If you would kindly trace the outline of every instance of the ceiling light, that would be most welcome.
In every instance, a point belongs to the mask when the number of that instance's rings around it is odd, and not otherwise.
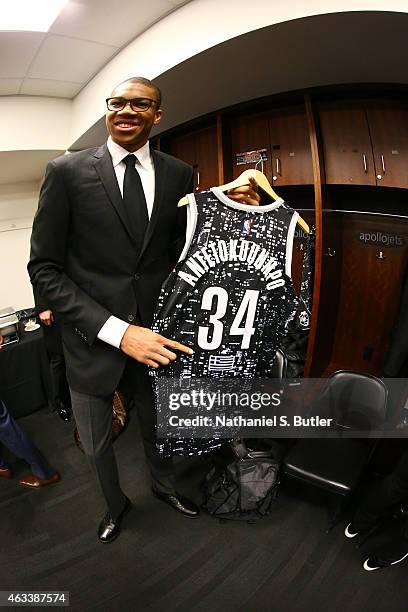
[[[16,1],[4,0],[0,0],[0,31],[32,31],[47,32],[65,5],[67,4],[68,0],[20,0]]]

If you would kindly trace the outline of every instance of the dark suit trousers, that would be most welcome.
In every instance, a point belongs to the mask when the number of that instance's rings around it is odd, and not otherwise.
[[[120,486],[118,469],[111,439],[112,411],[113,394],[101,397],[79,393],[71,389],[72,408],[83,447],[107,505],[109,512],[114,519],[119,515],[123,508],[125,500],[124,494]],[[159,491],[170,494],[175,492],[172,459],[159,457],[156,447],[154,399],[147,368],[133,360],[129,359],[119,388],[128,400],[133,400],[137,408],[138,415],[146,459],[150,470],[153,486]]]
[[[40,478],[48,479],[55,471],[49,464],[38,449],[9,413],[4,403],[0,399],[0,443],[4,444],[14,455],[24,460],[30,465],[32,473]],[[0,453],[0,467],[6,467],[5,463],[2,459]]]

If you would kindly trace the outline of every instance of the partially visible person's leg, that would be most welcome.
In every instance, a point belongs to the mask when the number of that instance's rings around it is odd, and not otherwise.
[[[352,521],[352,525],[356,531],[361,531],[370,529],[380,520],[386,516],[393,506],[408,498],[408,448],[400,459],[394,471],[382,480],[375,486],[373,486],[367,498],[358,507]]]
[[[404,520],[397,531],[393,530],[388,541],[375,551],[363,564],[364,569],[370,571],[395,565],[403,561],[408,558],[408,519]]]
[[[39,450],[17,423],[8,411],[4,403],[0,399],[0,441],[14,454],[18,457],[25,460],[30,466],[33,475],[41,479],[46,480],[50,479],[57,471],[48,463]]]
[[[2,455],[2,450],[0,444],[0,477],[9,478],[11,477],[11,471],[10,467],[5,460]]]

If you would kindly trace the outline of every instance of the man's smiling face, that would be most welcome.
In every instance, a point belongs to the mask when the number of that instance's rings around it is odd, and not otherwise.
[[[157,98],[155,90],[147,86],[140,83],[127,83],[125,82],[114,89],[111,96],[130,100],[137,98],[142,99],[148,99],[156,101],[145,111],[134,111],[128,103],[122,110],[114,111],[107,110],[106,115],[106,123],[108,131],[111,136],[113,141],[120,145],[127,150],[131,152],[135,151],[145,144],[149,137],[152,127],[160,121],[162,113],[161,109],[157,109]]]

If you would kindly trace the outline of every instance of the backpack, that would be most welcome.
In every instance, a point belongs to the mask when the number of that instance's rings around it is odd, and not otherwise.
[[[243,441],[233,441],[231,446],[235,456],[230,461],[223,465],[215,465],[206,476],[204,484],[204,501],[202,508],[211,515],[220,519],[239,520],[254,522],[270,513],[273,501],[277,495],[279,482],[279,462],[274,458],[271,450],[265,450],[255,451],[248,449]]]

